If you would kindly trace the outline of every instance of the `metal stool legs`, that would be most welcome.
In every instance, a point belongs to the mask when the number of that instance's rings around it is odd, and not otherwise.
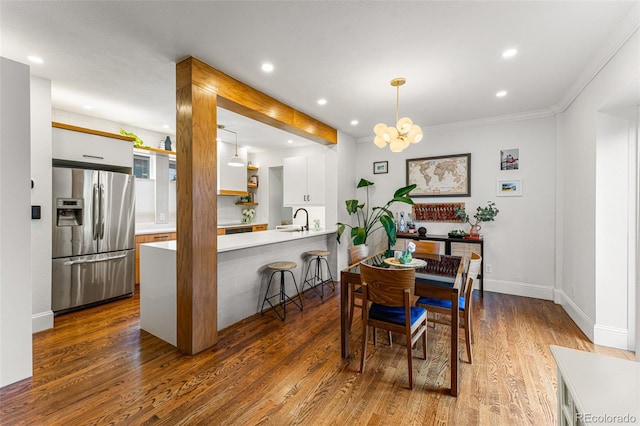
[[[261,313],[263,316],[265,303],[266,301],[282,321],[286,320],[286,303],[292,303],[298,307],[302,312],[303,308],[302,301],[293,272],[290,270],[275,270],[270,277],[261,309]],[[285,277],[284,272],[289,272],[291,275],[296,289],[296,293],[299,303],[287,295],[285,291]],[[280,273],[280,292],[271,296],[268,295],[273,277],[276,273]],[[282,306],[283,313],[282,314],[275,308],[279,305]],[[273,299],[278,298],[279,303],[272,304],[271,299]]]
[[[315,258],[309,261],[304,277],[304,281],[301,287],[303,293],[306,285],[312,289],[322,298],[324,297],[324,285],[330,285],[332,290],[335,291],[335,286],[334,282],[327,259],[323,256],[315,256]],[[329,276],[325,281],[323,276],[322,263],[323,260]],[[313,275],[309,276],[309,271],[310,273],[313,265]],[[320,290],[317,289],[319,285]]]

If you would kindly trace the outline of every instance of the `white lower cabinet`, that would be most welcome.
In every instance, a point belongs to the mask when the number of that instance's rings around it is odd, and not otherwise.
[[[318,155],[310,156],[290,157],[283,160],[283,203],[285,206],[308,205],[325,205],[325,172],[324,155],[320,154]]]

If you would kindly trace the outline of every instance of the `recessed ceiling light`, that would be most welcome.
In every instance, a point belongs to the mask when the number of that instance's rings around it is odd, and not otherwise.
[[[45,61],[41,58],[37,56],[31,55],[29,55],[28,58],[32,63],[39,64],[43,64],[44,62]]]
[[[323,98],[322,98],[317,101],[318,105],[325,105],[327,104],[327,100]]]
[[[351,120],[350,124],[354,126],[359,124],[359,121],[357,120]]]
[[[269,73],[273,71],[274,69],[274,68],[273,64],[269,63],[263,63],[261,67],[261,68],[264,72]]]
[[[293,140],[288,140],[287,142],[288,144],[292,144],[293,142]]]
[[[170,129],[170,126],[166,124],[165,123],[162,127],[165,129]]]
[[[86,104],[82,106],[84,107],[83,108],[87,110],[91,110],[94,108],[90,105]]]
[[[502,53],[502,57],[505,58],[509,58],[515,56],[517,53],[517,49],[513,48],[509,48]]]
[[[507,95],[507,91],[501,90],[496,93],[496,97],[505,97]]]

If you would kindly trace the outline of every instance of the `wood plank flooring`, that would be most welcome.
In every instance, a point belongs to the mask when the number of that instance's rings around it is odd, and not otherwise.
[[[415,390],[408,390],[406,354],[400,336],[394,337],[394,346],[388,347],[381,331],[377,348],[370,347],[365,375],[358,372],[361,335],[361,322],[356,318],[352,335],[352,359],[340,359],[339,316],[339,288],[322,302],[312,291],[305,294],[303,313],[290,308],[284,324],[272,312],[255,316],[221,331],[218,345],[196,356],[188,356],[139,328],[139,296],[57,317],[55,328],[34,335],[34,377],[0,389],[0,425],[91,425],[114,424],[139,425],[284,425],[288,424],[437,425],[550,425],[556,422],[556,370],[548,346],[554,344],[634,360],[633,353],[596,346],[589,342],[559,306],[547,301],[486,292],[482,300],[475,294],[474,320],[475,329],[474,364],[467,364],[464,344],[460,344],[461,395],[457,398],[448,395],[448,328],[441,326],[428,329],[428,361],[414,358]]]

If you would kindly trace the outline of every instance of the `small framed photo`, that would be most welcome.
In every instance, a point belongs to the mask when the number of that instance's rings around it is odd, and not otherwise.
[[[376,174],[384,174],[388,173],[388,161],[381,161],[377,162],[373,162],[373,173]]]
[[[522,196],[522,179],[503,179],[505,180],[497,179],[497,196]]]
[[[500,170],[519,170],[519,149],[509,149],[505,150],[500,150]]]

